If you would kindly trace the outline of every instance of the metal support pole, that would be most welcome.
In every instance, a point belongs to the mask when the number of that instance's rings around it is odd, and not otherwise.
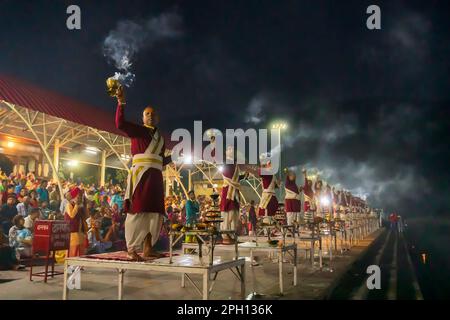
[[[101,154],[101,158],[100,175],[100,186],[104,186],[105,184],[106,165],[106,152],[104,149]]]

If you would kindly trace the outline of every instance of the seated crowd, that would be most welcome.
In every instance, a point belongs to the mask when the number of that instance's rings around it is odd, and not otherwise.
[[[101,187],[68,181],[61,181],[64,196],[61,200],[59,188],[57,183],[43,179],[37,179],[32,172],[25,176],[19,174],[6,176],[0,172],[0,269],[9,269],[19,266],[19,261],[31,257],[31,247],[35,220],[69,220],[68,213],[70,211],[73,192],[76,189],[80,190],[81,196],[78,201],[78,207],[82,209],[85,238],[85,253],[101,253],[111,250],[125,250],[124,228],[126,215],[123,211],[124,203],[124,193],[120,185],[109,185]],[[211,198],[203,195],[189,199],[180,195],[172,195],[165,198],[166,216],[157,248],[163,249],[168,247],[168,232],[172,223],[186,224],[186,203],[190,201],[198,201],[198,217],[194,220],[202,221],[208,211],[213,205]],[[252,229],[252,213],[256,211],[253,203],[241,209],[240,218],[237,231],[241,235],[248,235]]]
[[[121,186],[110,184],[104,187],[98,187],[81,183],[76,184],[69,181],[62,182],[64,199],[61,199],[58,184],[45,180],[36,179],[32,172],[26,176],[12,174],[8,177],[0,172],[1,183],[0,188],[0,269],[10,269],[18,268],[20,260],[29,258],[31,254],[31,247],[34,227],[34,223],[37,219],[44,220],[67,220],[66,213],[67,206],[71,199],[71,192],[75,187],[82,191],[82,211],[86,227],[86,253],[100,253],[110,250],[123,250],[125,245],[124,234],[123,193]]]

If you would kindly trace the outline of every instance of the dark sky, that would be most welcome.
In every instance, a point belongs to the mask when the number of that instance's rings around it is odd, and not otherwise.
[[[264,128],[275,118],[287,120],[290,128],[283,135],[284,149],[282,155],[284,166],[318,168],[324,178],[332,183],[338,183],[356,193],[366,194],[371,204],[406,215],[450,214],[450,177],[448,167],[450,157],[448,149],[450,88],[449,1],[312,1],[30,1],[0,1],[0,73],[6,73],[114,112],[115,103],[105,93],[104,80],[117,70],[103,55],[102,43],[119,22],[133,23],[138,26],[166,14],[177,17],[177,36],[150,41],[145,38],[134,57],[132,69],[136,76],[135,84],[127,90],[129,117],[138,120],[143,106],[153,104],[160,110],[164,132],[180,127],[192,129],[194,120],[203,120],[204,128]],[[71,31],[66,28],[66,7],[73,3],[81,6],[82,30]],[[366,28],[366,9],[371,3],[381,6],[382,30],[371,31]]]

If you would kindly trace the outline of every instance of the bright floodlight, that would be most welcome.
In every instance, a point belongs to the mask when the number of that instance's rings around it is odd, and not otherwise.
[[[330,205],[330,201],[328,197],[324,196],[320,199],[322,205],[325,206],[326,206]]]
[[[71,160],[67,162],[68,166],[73,167],[75,167],[80,163],[76,160]]]
[[[183,160],[184,164],[192,164],[192,159],[191,155],[185,155]]]
[[[274,129],[278,129],[282,130],[287,129],[287,124],[283,122],[277,122],[273,124],[272,127]]]
[[[218,168],[217,168],[219,172],[223,172],[223,168],[224,170],[223,166],[218,166]]]
[[[7,144],[8,149],[9,148],[13,148],[15,144],[14,143],[13,141],[8,141]]]

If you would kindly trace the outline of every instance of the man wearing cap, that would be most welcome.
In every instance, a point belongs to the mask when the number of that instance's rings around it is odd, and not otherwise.
[[[88,229],[86,221],[87,217],[85,210],[81,202],[82,192],[78,187],[74,187],[69,193],[68,200],[69,200],[65,208],[64,215],[64,220],[69,222],[70,226],[70,242],[69,257],[81,256],[85,254],[86,246],[86,236]]]
[[[161,256],[152,248],[158,240],[165,212],[164,203],[164,192],[162,172],[164,166],[171,162],[171,156],[164,156],[165,148],[165,141],[157,126],[159,119],[154,107],[146,107],[143,112],[143,124],[140,125],[126,121],[124,116],[125,98],[122,86],[117,91],[116,127],[131,138],[132,165],[128,175],[124,206],[124,210],[127,214],[125,225],[125,235],[129,259],[136,260],[143,260],[137,253],[143,248],[143,258]]]

